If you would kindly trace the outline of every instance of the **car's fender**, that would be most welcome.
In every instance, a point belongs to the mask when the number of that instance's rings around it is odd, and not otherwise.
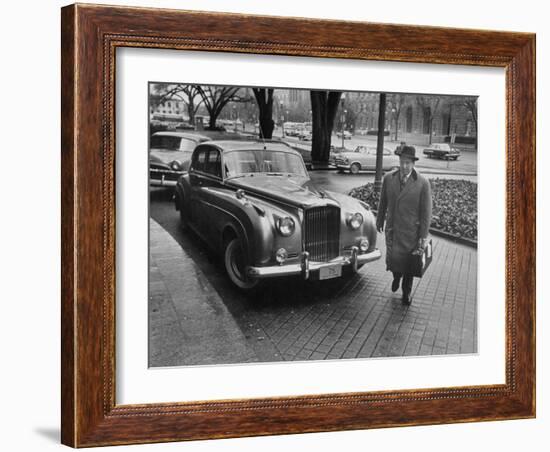
[[[207,196],[210,207],[216,210],[215,218],[210,239],[218,250],[222,251],[229,234],[238,235],[245,249],[250,265],[266,265],[273,262],[275,251],[280,248],[285,248],[290,255],[298,255],[301,250],[301,224],[298,209],[290,206],[287,208],[277,203],[258,198],[243,192],[237,193],[234,189],[226,187],[207,188]],[[277,219],[288,216],[292,218],[295,224],[294,233],[289,237],[284,237],[278,233],[276,225]]]
[[[366,237],[369,241],[369,250],[375,247],[377,238],[376,234],[375,219],[373,214],[369,207],[364,203],[357,199],[345,194],[327,191],[327,194],[340,205],[341,217],[341,222],[340,239],[341,243],[344,248],[355,245],[358,237]],[[352,230],[347,224],[347,216],[355,213],[360,213],[363,217],[363,223],[358,230]]]

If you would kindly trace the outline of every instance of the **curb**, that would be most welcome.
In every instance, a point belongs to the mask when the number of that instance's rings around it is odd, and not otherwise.
[[[472,239],[455,235],[436,228],[429,228],[430,233],[434,235],[439,236],[458,243],[477,249],[478,245],[477,241]]]

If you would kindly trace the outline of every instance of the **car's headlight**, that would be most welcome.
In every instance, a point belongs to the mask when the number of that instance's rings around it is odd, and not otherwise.
[[[344,158],[344,162],[345,164],[349,164],[350,161],[349,158]]]
[[[349,214],[346,220],[347,224],[351,229],[355,230],[359,228],[363,223],[363,216],[359,213]]]
[[[280,234],[286,237],[292,235],[295,229],[295,224],[293,219],[289,217],[285,217],[283,218],[279,218],[277,221],[277,228]]]
[[[175,171],[181,171],[182,167],[182,163],[180,161],[176,160],[170,164],[171,169]]]

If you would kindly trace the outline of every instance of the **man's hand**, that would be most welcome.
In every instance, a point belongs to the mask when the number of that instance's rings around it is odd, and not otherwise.
[[[376,228],[379,233],[383,232],[383,225],[378,225],[377,223]]]
[[[424,249],[427,243],[427,238],[420,238],[418,242],[418,248],[420,249]]]

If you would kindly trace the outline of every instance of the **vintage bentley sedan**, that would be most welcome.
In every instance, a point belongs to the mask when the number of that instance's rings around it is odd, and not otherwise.
[[[243,141],[213,141],[202,143],[195,148],[189,169],[178,181],[175,192],[175,207],[179,211],[182,228],[190,228],[222,256],[225,269],[232,282],[242,290],[254,289],[262,279],[298,275],[305,279],[331,279],[355,272],[366,263],[380,258],[381,254],[376,247],[376,233],[374,217],[367,204],[346,195],[323,190],[313,186],[300,154],[285,143],[280,142],[247,140]]]

